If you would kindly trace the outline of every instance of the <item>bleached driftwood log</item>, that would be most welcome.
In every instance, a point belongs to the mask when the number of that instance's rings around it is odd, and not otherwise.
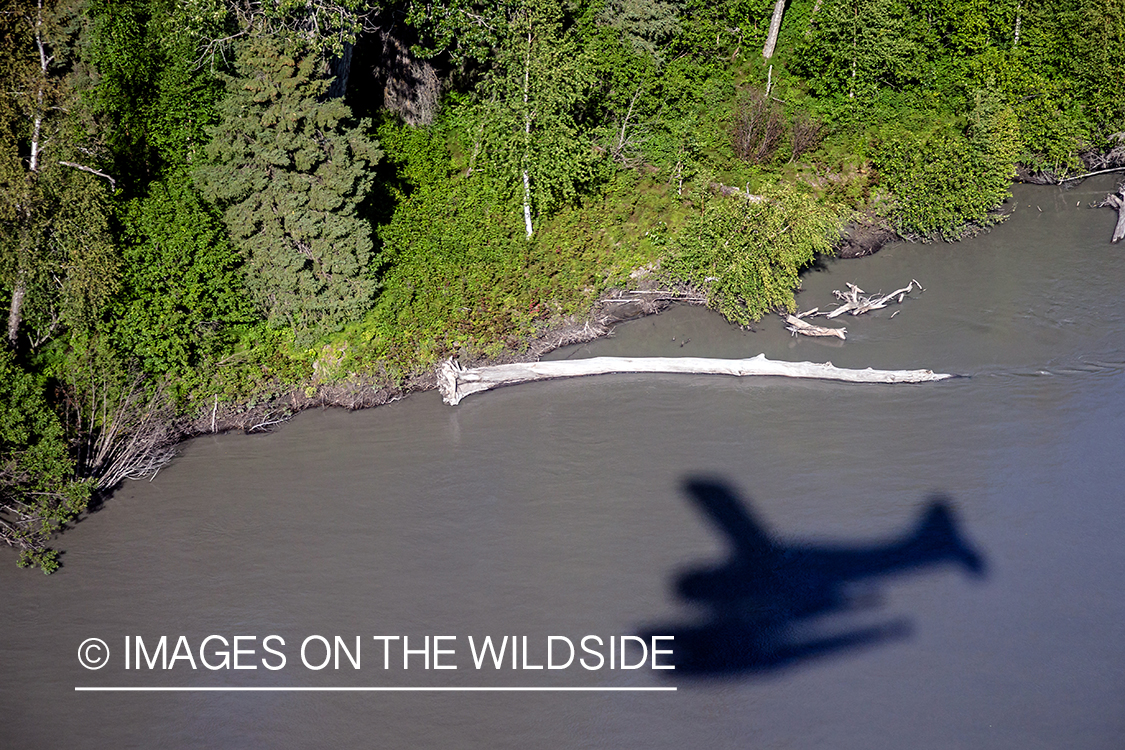
[[[1117,242],[1125,237],[1125,187],[1121,187],[1119,194],[1109,194],[1104,202],[1099,205],[1102,207],[1112,207],[1117,209],[1118,213],[1118,219],[1112,237],[1111,242]]]
[[[607,357],[559,361],[546,361],[500,365],[465,369],[453,360],[445,361],[438,373],[438,385],[444,401],[453,406],[468,395],[502,386],[538,380],[615,373],[714,374],[738,376],[764,375],[833,380],[861,383],[912,383],[936,381],[956,377],[927,370],[875,370],[871,368],[860,370],[838,368],[829,363],[771,361],[762,354],[749,359],[716,359],[689,357],[670,358],[658,357],[639,358]]]
[[[897,297],[897,302],[900,303],[916,284],[920,290],[922,286],[913,279],[908,286],[894,291],[884,296],[877,296],[859,297],[865,291],[848,282],[849,292],[833,291],[843,304],[824,315],[829,318],[833,318],[845,313],[849,313],[854,316],[882,308]]]
[[[846,328],[831,328],[812,325],[801,318],[815,313],[817,308],[814,309],[797,316],[791,315],[786,315],[785,318],[787,324],[786,328],[795,335],[799,334],[814,337],[826,337],[833,336],[845,340],[846,338]]]

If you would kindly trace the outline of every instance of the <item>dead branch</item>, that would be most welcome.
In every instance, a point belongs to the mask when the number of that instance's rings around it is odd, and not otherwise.
[[[105,173],[87,166],[75,163],[64,161],[59,161],[58,163],[63,166],[71,167],[103,178],[109,181],[112,189],[116,190],[116,182],[113,177]]]
[[[1092,176],[1120,171],[1125,171],[1125,166],[1118,167],[1090,172],[1075,176],[1065,178],[1058,180],[1059,184],[1075,180],[1085,179]]]
[[[289,417],[285,415],[278,416],[274,414],[267,413],[262,421],[246,429],[247,434],[251,433],[257,430],[265,430],[274,425],[283,423],[288,421]]]
[[[69,398],[71,410],[76,419],[79,433],[84,436],[80,470],[83,475],[96,478],[98,490],[109,489],[125,479],[137,479],[151,475],[174,457],[177,437],[172,426],[173,405],[162,384],[146,399],[144,381],[139,377],[118,393],[108,382],[91,384],[86,394],[71,393]],[[82,403],[88,397],[88,406]]]
[[[824,315],[829,318],[834,318],[845,313],[849,313],[854,316],[882,308],[897,298],[897,302],[901,303],[917,282],[912,280],[908,286],[882,296],[875,295],[860,297],[865,291],[851,283],[846,283],[850,291],[844,292],[834,289],[834,295],[844,303]]]
[[[1118,212],[1118,220],[1112,235],[1111,242],[1115,243],[1124,238],[1125,238],[1125,185],[1120,189],[1119,194],[1111,194],[1097,207],[1108,207],[1115,208]]]

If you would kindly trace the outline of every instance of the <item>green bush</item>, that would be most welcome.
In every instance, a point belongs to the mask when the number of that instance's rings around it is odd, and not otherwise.
[[[818,252],[829,253],[840,228],[838,217],[831,208],[790,186],[781,186],[767,191],[765,201],[753,202],[740,198],[710,200],[702,213],[690,221],[679,236],[667,268],[672,276],[707,290],[709,305],[733,321],[746,326],[773,309],[795,310],[793,293],[799,286],[798,270],[810,263]]]
[[[885,143],[876,156],[875,163],[887,186],[896,198],[901,224],[905,229],[925,235],[937,232],[949,238],[968,222],[986,224],[990,222],[989,212],[1000,205],[1010,194],[1009,189],[1017,157],[1022,145],[1017,119],[1012,109],[1002,103],[992,94],[979,92],[975,95],[965,133],[938,132],[920,136],[903,134],[895,140]]]

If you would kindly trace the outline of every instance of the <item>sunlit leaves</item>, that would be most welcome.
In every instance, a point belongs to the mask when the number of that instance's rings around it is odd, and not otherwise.
[[[793,292],[799,287],[798,271],[809,264],[817,252],[828,253],[839,230],[838,218],[833,210],[791,187],[782,187],[768,191],[765,201],[716,198],[708,202],[700,215],[691,220],[678,238],[678,246],[667,268],[672,275],[706,291],[709,305],[734,322],[747,325],[774,309],[794,310]]]

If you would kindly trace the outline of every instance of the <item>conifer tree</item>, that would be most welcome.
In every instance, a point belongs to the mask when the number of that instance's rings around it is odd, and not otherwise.
[[[225,209],[224,218],[232,240],[245,259],[247,285],[251,295],[273,325],[290,324],[303,342],[358,318],[368,308],[376,287],[369,273],[373,245],[370,225],[356,213],[371,184],[370,168],[382,156],[375,143],[363,134],[364,123],[349,126],[350,110],[341,100],[324,98],[330,81],[315,77],[319,67],[316,55],[295,55],[277,40],[254,38],[243,44],[236,61],[236,75],[227,79],[228,95],[219,108],[220,121],[206,150],[207,161],[196,170],[203,195]]]

